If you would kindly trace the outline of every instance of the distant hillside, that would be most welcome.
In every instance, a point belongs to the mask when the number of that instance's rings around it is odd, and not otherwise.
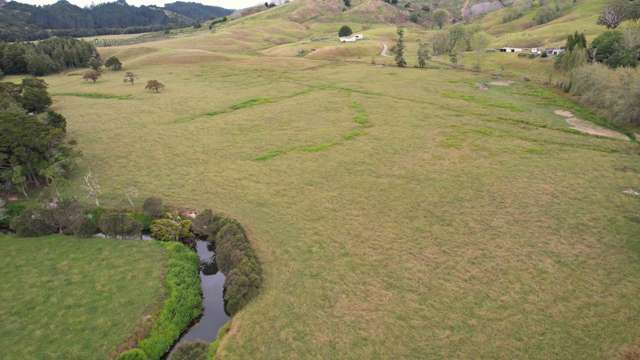
[[[231,14],[234,10],[227,9],[220,7],[203,5],[198,3],[190,2],[183,2],[179,1],[170,4],[166,4],[163,8],[197,21],[203,21],[217,17],[223,17]]]
[[[88,8],[81,8],[63,0],[51,5],[37,6],[19,3],[14,1],[4,4],[0,4],[0,40],[9,41],[42,39],[54,35],[84,36],[128,32],[138,32],[158,30],[169,27],[175,27],[189,25],[215,17],[227,16],[232,10],[189,2],[178,2],[167,4],[164,8],[152,6],[130,6],[123,0],[101,4]]]

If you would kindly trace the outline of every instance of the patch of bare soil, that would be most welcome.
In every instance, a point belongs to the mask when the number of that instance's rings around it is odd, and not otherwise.
[[[564,110],[556,110],[553,112],[557,115],[565,118],[570,127],[578,131],[591,135],[604,137],[621,140],[629,141],[630,139],[625,135],[619,132],[601,127],[592,123],[578,118],[574,116],[571,112]]]
[[[489,85],[496,86],[509,86],[513,84],[515,82],[508,80],[494,80],[489,83]]]

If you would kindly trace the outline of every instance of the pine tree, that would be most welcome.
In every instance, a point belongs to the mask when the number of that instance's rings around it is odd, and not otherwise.
[[[406,59],[405,61],[404,54],[405,49],[404,40],[404,29],[400,28],[397,29],[398,39],[396,45],[396,54],[395,59],[397,66],[402,68],[407,66]]]

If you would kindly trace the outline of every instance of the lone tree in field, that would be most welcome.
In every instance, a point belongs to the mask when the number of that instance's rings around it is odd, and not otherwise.
[[[129,83],[133,86],[137,77],[133,72],[126,72],[125,76],[123,80],[125,83]]]
[[[122,69],[122,64],[118,58],[114,56],[112,56],[106,60],[105,65],[108,68],[113,71],[118,71]]]
[[[425,43],[421,43],[419,47],[417,55],[418,59],[418,67],[423,68],[426,66],[426,62],[431,58],[429,51],[429,45]]]
[[[435,23],[438,27],[440,29],[441,29],[448,23],[449,19],[450,16],[448,11],[444,9],[438,9],[433,13],[432,18]]]
[[[83,79],[87,81],[92,81],[95,85],[95,83],[101,75],[99,71],[91,69],[92,70],[87,70],[83,75]]]
[[[399,67],[403,68],[407,66],[406,59],[405,61],[404,54],[405,49],[404,40],[404,29],[400,28],[399,27],[397,31],[398,39],[395,48],[396,52],[395,61],[398,67]]]
[[[161,89],[163,89],[165,86],[163,84],[156,80],[150,80],[147,82],[147,86],[146,84],[145,89],[153,91],[157,93],[159,93]]]
[[[345,25],[339,29],[339,37],[344,37],[352,35],[353,33],[352,29],[349,26]]]
[[[486,34],[482,32],[478,32],[472,36],[471,41],[471,48],[475,51],[476,57],[476,62],[474,65],[474,71],[480,71],[482,66],[482,59],[490,40]]]

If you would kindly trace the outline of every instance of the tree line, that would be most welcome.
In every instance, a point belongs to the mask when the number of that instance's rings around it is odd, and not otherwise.
[[[87,42],[70,38],[53,38],[35,43],[10,43],[0,42],[0,74],[30,74],[36,76],[40,76],[57,72],[70,68],[83,67],[87,66],[90,59],[98,54],[96,48],[91,44]]]

